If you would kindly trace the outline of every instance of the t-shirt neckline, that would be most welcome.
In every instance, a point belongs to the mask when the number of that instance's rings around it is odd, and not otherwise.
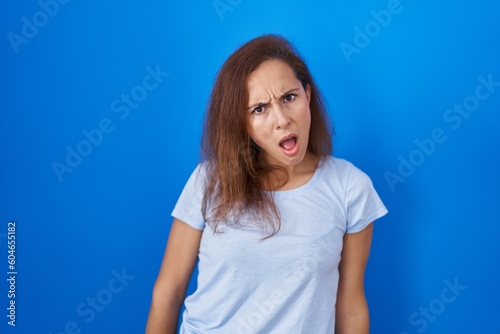
[[[279,196],[283,196],[296,195],[299,193],[304,191],[314,185],[320,173],[323,168],[323,164],[326,163],[327,158],[323,158],[325,159],[321,159],[316,168],[313,175],[307,182],[302,185],[292,189],[284,190],[279,190],[271,191],[274,195]]]

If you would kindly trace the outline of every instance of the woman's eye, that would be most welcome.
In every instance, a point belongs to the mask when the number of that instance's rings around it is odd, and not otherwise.
[[[286,95],[284,99],[286,103],[287,102],[290,102],[294,100],[296,96],[295,94],[289,94],[287,95]]]
[[[255,113],[259,114],[264,112],[264,108],[263,106],[259,106],[257,107],[252,111]]]

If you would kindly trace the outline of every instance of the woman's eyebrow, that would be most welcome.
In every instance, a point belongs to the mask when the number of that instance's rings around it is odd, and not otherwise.
[[[294,88],[287,91],[282,94],[281,97],[284,97],[294,92],[299,90],[298,86],[297,88]]]
[[[263,106],[266,106],[270,104],[270,101],[266,102],[258,102],[248,107],[248,109],[252,109]]]
[[[259,107],[268,105],[271,101],[266,101],[268,102],[259,101],[261,102],[254,103],[254,104],[249,106],[248,109],[251,109]],[[281,94],[280,98],[282,98],[300,89],[301,88],[297,87],[288,90]]]

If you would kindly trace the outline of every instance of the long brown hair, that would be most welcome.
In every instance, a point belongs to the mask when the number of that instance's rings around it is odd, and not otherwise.
[[[260,66],[264,61],[274,59],[283,61],[290,66],[305,89],[309,85],[311,89],[311,98],[310,102],[311,122],[308,149],[318,160],[331,154],[333,149],[331,137],[333,133],[321,95],[307,66],[291,43],[280,35],[264,35],[247,42],[232,54],[221,67],[212,90],[205,117],[201,148],[207,177],[202,209],[206,221],[217,233],[219,224],[232,224],[228,222],[242,213],[250,214],[261,228],[269,233],[266,238],[275,235],[281,227],[280,214],[269,191],[264,191],[264,180],[269,176],[271,171],[276,171],[279,167],[266,165],[258,159],[258,148],[249,136],[247,129],[247,105],[249,97],[247,83],[248,76]],[[283,168],[285,176],[283,184],[287,182],[288,176]]]

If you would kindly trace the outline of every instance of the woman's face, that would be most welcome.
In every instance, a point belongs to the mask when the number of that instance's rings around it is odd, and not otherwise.
[[[311,92],[309,84],[304,90],[302,83],[296,77],[290,66],[279,60],[266,60],[248,77],[249,102],[248,107],[248,132],[253,141],[261,148],[260,157],[270,164],[284,166],[297,166],[303,161],[307,151],[311,118],[309,105]]]

